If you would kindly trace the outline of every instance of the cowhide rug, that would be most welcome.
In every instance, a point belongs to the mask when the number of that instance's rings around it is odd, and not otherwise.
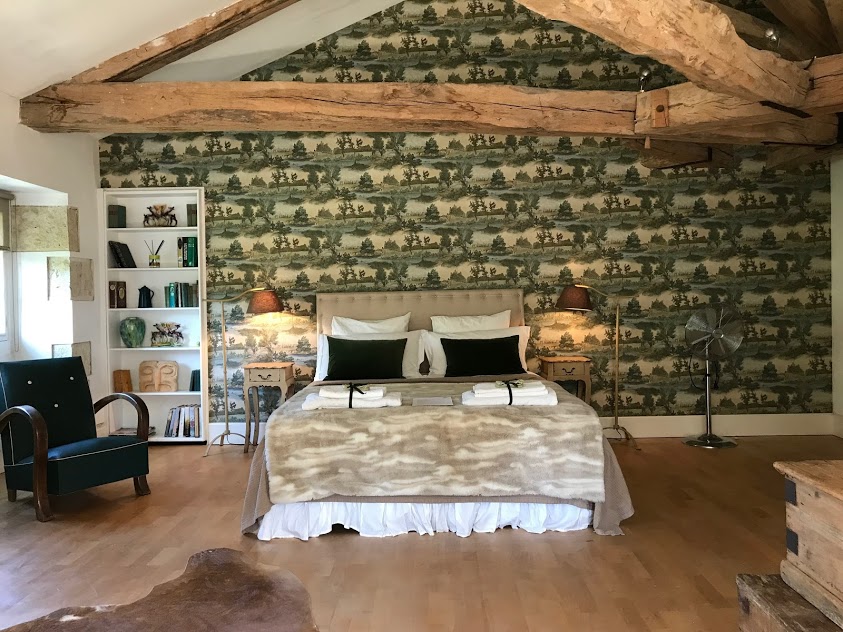
[[[319,632],[312,617],[310,596],[299,580],[287,570],[263,571],[245,560],[240,552],[228,549],[212,549],[192,555],[183,574],[174,580],[154,587],[148,596],[127,605],[64,608],[38,619],[9,628],[4,632],[163,632],[182,631]]]

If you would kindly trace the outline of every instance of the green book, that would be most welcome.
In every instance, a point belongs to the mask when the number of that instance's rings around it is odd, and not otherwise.
[[[187,257],[188,267],[196,267],[197,265],[196,255],[197,237],[188,237],[187,240]]]

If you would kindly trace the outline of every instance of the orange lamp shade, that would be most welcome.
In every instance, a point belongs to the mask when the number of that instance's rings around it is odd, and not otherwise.
[[[284,311],[283,305],[277,294],[274,290],[260,290],[252,294],[247,311],[247,313],[255,315],[280,312]]]
[[[585,312],[594,310],[593,308],[589,293],[588,288],[580,286],[572,285],[564,288],[561,293],[556,303],[557,309],[564,310]]]

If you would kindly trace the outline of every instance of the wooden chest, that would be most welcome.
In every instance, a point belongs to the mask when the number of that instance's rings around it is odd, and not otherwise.
[[[779,462],[774,465],[786,478],[785,491],[787,523],[786,540],[787,549],[786,558],[781,564],[781,574],[784,581],[839,626],[843,627],[843,461],[806,461],[802,462]]]
[[[782,581],[779,575],[737,575],[737,584],[740,609],[739,618],[739,631],[744,632],[839,632],[838,628],[818,610]]]

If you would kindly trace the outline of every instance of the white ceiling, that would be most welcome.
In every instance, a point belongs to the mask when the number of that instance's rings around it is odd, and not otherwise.
[[[0,6],[0,90],[16,98],[21,98],[58,81],[62,81],[119,53],[133,48],[195,19],[230,4],[230,0],[125,0],[1,0]]]
[[[121,52],[131,49],[202,16],[231,4],[231,0],[87,0],[0,0],[0,91],[19,99],[52,84],[64,80]],[[216,43],[150,75],[146,80],[230,80],[396,3],[395,0],[303,0],[225,40]]]

